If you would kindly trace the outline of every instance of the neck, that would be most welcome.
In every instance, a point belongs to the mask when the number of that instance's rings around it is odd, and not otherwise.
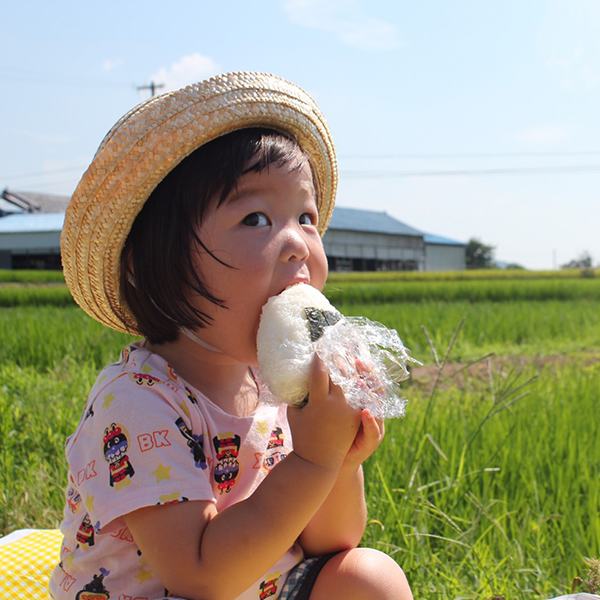
[[[242,417],[247,416],[255,411],[258,401],[258,389],[248,365],[239,362],[223,353],[213,351],[206,347],[198,344],[187,336],[182,335],[174,342],[158,345],[147,343],[146,347],[166,360],[183,379],[193,387],[202,393],[225,412],[233,415]]]

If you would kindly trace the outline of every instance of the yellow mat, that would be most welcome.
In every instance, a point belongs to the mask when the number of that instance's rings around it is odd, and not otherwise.
[[[62,536],[59,530],[29,530],[16,532],[0,539],[0,599],[5,600],[50,600],[48,589],[48,583],[51,572],[59,561]]]

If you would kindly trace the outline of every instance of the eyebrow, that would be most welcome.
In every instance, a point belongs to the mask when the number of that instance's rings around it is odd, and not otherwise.
[[[242,200],[247,197],[253,195],[258,190],[260,190],[260,186],[256,186],[254,185],[241,190],[239,186],[234,187],[226,197],[221,200],[220,205],[226,205],[235,203]]]
[[[221,206],[228,204],[232,204],[242,200],[247,197],[261,190],[263,186],[258,183],[255,183],[245,187],[245,189],[240,189],[241,186],[237,185],[231,190],[227,197],[223,198],[219,204]],[[308,190],[308,186],[303,185],[299,186],[299,189],[306,189],[311,195],[318,207],[318,194],[315,185],[311,181],[310,190]]]

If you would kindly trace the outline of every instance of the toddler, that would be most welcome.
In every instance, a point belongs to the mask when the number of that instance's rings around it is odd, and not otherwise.
[[[337,178],[335,154],[328,126],[313,100],[297,86],[268,74],[233,72],[147,101],[125,115],[107,135],[69,203],[63,231],[62,252],[66,281],[77,302],[91,316],[110,327],[142,337],[124,349],[118,362],[104,368],[94,385],[76,431],[67,441],[68,478],[61,558],[49,585],[54,600],[155,600],[166,597],[193,600],[404,600],[412,597],[402,570],[388,555],[358,546],[367,522],[361,465],[381,443],[385,428],[368,411],[351,409],[318,358],[313,363],[308,404],[301,409],[262,403],[256,373],[256,336],[262,305],[291,285],[303,282],[321,290],[327,278],[327,262],[321,240],[333,209]]]

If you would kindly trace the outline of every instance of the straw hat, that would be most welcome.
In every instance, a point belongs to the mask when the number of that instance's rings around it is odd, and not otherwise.
[[[135,318],[120,303],[120,256],[133,222],[153,190],[174,167],[200,146],[218,137],[236,130],[251,127],[267,127],[292,136],[308,154],[318,188],[319,202],[319,232],[323,235],[332,214],[337,184],[337,163],[331,135],[325,119],[312,98],[296,85],[273,75],[247,72],[239,72],[222,75],[143,102],[121,118],[106,136],[78,185],[67,209],[61,240],[61,253],[66,282],[77,303],[93,318],[118,331],[138,333]],[[121,319],[118,312],[125,312],[127,318]]]

